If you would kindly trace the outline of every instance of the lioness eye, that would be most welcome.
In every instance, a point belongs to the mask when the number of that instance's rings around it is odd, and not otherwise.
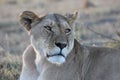
[[[66,29],[65,32],[67,34],[71,32],[71,29]]]
[[[50,26],[45,26],[43,27],[50,31],[52,31],[52,30]]]

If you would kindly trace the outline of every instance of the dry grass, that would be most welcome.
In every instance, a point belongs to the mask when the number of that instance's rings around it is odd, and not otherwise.
[[[7,55],[5,58],[4,56],[4,58],[0,63],[0,80],[18,80],[20,72],[21,72],[21,63],[20,59],[21,61],[20,56]]]

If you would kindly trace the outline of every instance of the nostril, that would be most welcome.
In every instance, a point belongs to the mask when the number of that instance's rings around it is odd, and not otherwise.
[[[55,45],[61,49],[62,49],[68,45],[65,43],[55,43]]]

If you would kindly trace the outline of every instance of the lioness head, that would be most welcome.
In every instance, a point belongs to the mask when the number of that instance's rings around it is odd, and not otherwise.
[[[74,34],[73,23],[77,16],[77,12],[73,14],[67,16],[63,16],[59,14],[50,14],[40,17],[39,17],[34,13],[30,11],[24,11],[20,16],[20,22],[26,29],[30,34],[31,42],[32,45],[36,52],[42,56],[42,57],[47,59],[49,62],[54,63],[61,64],[65,62],[66,60],[66,58],[72,49],[74,44]]]

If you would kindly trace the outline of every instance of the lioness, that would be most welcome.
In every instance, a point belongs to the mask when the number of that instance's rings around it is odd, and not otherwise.
[[[48,14],[44,16],[40,17],[39,17],[34,13],[30,11],[24,11],[20,16],[20,22],[28,32],[29,34],[31,43],[24,52],[23,55],[23,63],[22,72],[20,76],[20,80],[120,80],[120,50],[114,49],[95,47],[85,47],[83,46],[79,43],[77,41],[74,37],[74,21],[75,21],[77,17],[77,13],[72,14],[67,16],[65,16],[58,14]]]

